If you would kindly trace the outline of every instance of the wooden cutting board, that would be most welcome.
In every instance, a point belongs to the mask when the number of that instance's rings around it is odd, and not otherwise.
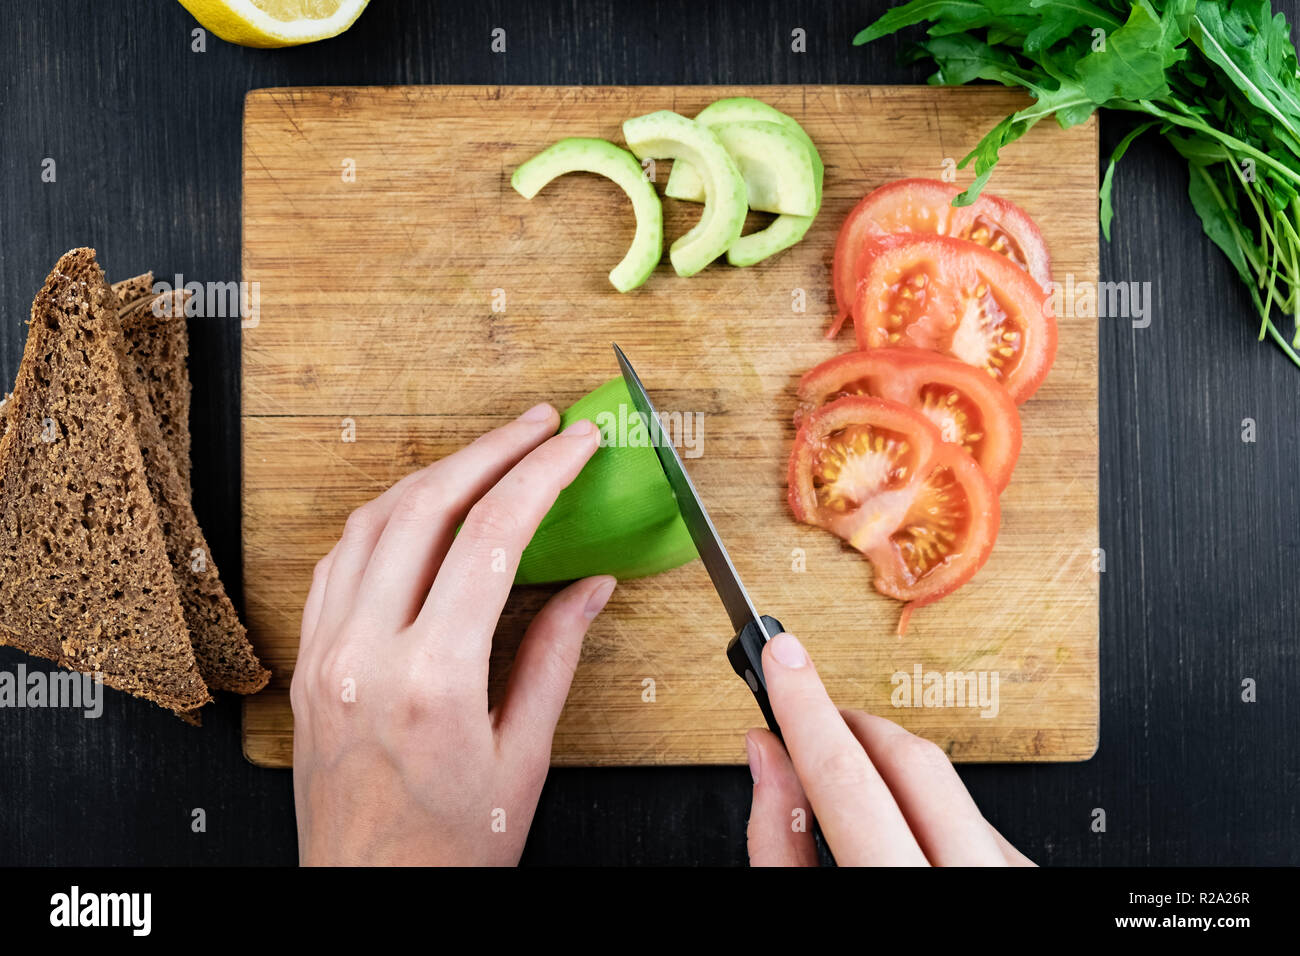
[[[852,346],[851,331],[833,343],[821,337],[833,309],[829,264],[838,227],[854,204],[874,187],[903,176],[942,177],[994,123],[1025,101],[1001,89],[778,87],[445,87],[259,90],[247,96],[244,135],[243,274],[261,292],[257,324],[243,331],[243,546],[247,621],[256,647],[275,675],[272,686],[244,703],[244,751],[260,766],[290,766],[293,724],[287,694],[312,565],[336,540],[347,514],[397,479],[544,399],[564,407],[618,372],[608,345],[614,339],[628,352],[661,409],[702,412],[702,454],[688,466],[755,602],[806,642],[837,704],[884,714],[939,743],[958,761],[1081,760],[1094,753],[1098,738],[1097,327],[1094,317],[1061,317],[1059,358],[1045,385],[1023,409],[1024,452],[1003,502],[1002,530],[993,557],[970,584],[913,616],[905,638],[895,634],[900,605],[873,592],[869,564],[824,532],[794,523],[784,502],[794,388],[804,370]],[[605,278],[634,234],[630,205],[612,183],[592,176],[566,176],[526,202],[508,184],[516,165],[562,136],[598,136],[620,142],[623,119],[665,107],[690,116],[718,97],[754,95],[801,121],[826,164],[824,206],[802,245],[749,270],[718,264],[692,279],[679,279],[665,261],[643,289],[620,296]],[[745,729],[762,723],[753,699],[723,658],[731,628],[702,567],[697,562],[656,577],[622,583],[591,630],[553,748],[557,765],[741,763]],[[1065,132],[1047,121],[1005,151],[990,188],[1026,208],[1043,228],[1059,282],[1097,280],[1097,138],[1095,121]],[[498,630],[492,667],[497,691],[525,624],[552,589],[517,589]],[[686,231],[700,207],[665,199],[666,239]],[[967,675],[986,682],[984,706],[958,706]],[[903,689],[937,681],[946,686],[901,708]],[[670,163],[655,172],[662,189]]]

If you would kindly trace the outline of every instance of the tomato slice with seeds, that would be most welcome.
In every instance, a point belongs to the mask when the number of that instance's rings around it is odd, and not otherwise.
[[[799,383],[795,425],[821,406],[845,396],[866,395],[895,401],[918,411],[938,427],[942,440],[956,444],[971,454],[999,492],[1007,487],[1021,447],[1021,428],[1017,408],[1009,393],[985,374],[960,361],[928,350],[901,347],[849,352],[822,363],[805,374]]]
[[[990,555],[1000,522],[997,491],[972,457],[956,444],[944,442],[937,427],[920,413],[897,402],[871,397],[845,396],[809,414],[797,435],[789,464],[788,500],[797,520],[831,531],[867,557],[874,569],[874,587],[884,595],[922,606],[951,592],[973,576]]]
[[[861,200],[847,217],[839,232],[833,262],[833,283],[838,313],[826,337],[835,338],[854,305],[858,286],[876,255],[900,239],[915,235],[942,235],[968,239],[1004,256],[1028,272],[1045,291],[1050,286],[1050,256],[1040,231],[1026,212],[1008,200],[983,192],[970,207],[952,207],[951,202],[961,191],[959,187],[933,179],[909,178],[883,185]]]
[[[891,246],[876,257],[860,285],[854,311],[857,343],[863,349],[902,345],[930,349],[947,354],[987,373],[993,380],[1004,386],[1019,405],[1029,398],[1045,378],[1056,354],[1057,327],[1048,296],[1028,275],[1005,258],[970,241],[948,237],[914,237]]]
[[[1044,291],[1050,291],[1051,277],[1050,256],[1041,233],[1031,217],[1020,207],[1005,198],[982,194],[973,205],[964,208],[967,212],[961,226],[948,234],[976,242],[1005,257],[1027,271]]]

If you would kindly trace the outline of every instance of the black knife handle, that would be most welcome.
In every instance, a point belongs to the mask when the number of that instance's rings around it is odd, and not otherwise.
[[[762,666],[762,651],[769,637],[761,633],[756,622],[749,622],[735,635],[727,646],[727,656],[735,672],[744,680],[756,699],[770,730],[780,738],[781,732],[772,710]],[[773,617],[762,615],[762,621],[769,634],[773,636],[784,631],[782,624]]]

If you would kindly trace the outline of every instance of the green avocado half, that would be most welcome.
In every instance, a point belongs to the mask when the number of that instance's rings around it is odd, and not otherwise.
[[[653,575],[693,560],[697,554],[650,439],[650,434],[635,409],[622,377],[608,381],[562,413],[560,429],[579,419],[589,419],[601,430],[601,445],[575,480],[560,494],[524,552],[514,581],[520,585],[572,580],[598,574],[611,574],[621,579]]]

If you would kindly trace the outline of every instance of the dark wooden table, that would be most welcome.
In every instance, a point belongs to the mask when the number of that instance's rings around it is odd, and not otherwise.
[[[1298,863],[1297,653],[1300,372],[1273,346],[1257,344],[1248,299],[1186,202],[1186,171],[1170,149],[1151,138],[1138,142],[1118,170],[1116,236],[1101,249],[1102,279],[1152,281],[1156,304],[1149,328],[1103,319],[1101,355],[1102,728],[1099,755],[1076,765],[963,767],[962,774],[988,818],[1036,861],[1054,864]],[[255,87],[326,84],[921,83],[925,70],[897,65],[898,43],[853,48],[849,40],[886,4],[683,0],[615,4],[440,4],[379,0],[338,40],[285,51],[244,50],[208,36],[206,52],[192,52],[193,19],[174,1],[67,0],[23,5],[0,30],[0,370],[10,382],[20,361],[30,300],[59,253],[90,244],[116,277],[146,268],[216,281],[239,278],[241,113],[244,93]],[[99,721],[65,710],[0,710],[0,864],[293,863],[296,857],[291,775],[250,767],[240,754],[238,702],[228,698],[210,710],[197,733],[156,708],[110,693]],[[554,770],[544,792],[525,859],[534,863],[743,863],[750,787],[744,768]],[[239,330],[231,322],[197,320],[191,328],[195,504],[218,561],[236,594],[239,577]],[[1127,127],[1108,117],[1101,129],[1105,155]],[[807,30],[807,53],[790,52],[792,29]],[[495,27],[507,30],[507,53],[489,51]],[[1258,685],[1258,703],[1240,700],[1246,677]],[[206,833],[190,829],[194,809],[206,810]],[[40,179],[45,158],[56,160],[56,183]],[[1106,810],[1105,833],[1090,829],[1095,807]],[[25,658],[6,648],[0,667],[11,670]],[[1256,422],[1256,442],[1241,440],[1246,418]],[[1300,3],[1278,5],[1294,22]]]

